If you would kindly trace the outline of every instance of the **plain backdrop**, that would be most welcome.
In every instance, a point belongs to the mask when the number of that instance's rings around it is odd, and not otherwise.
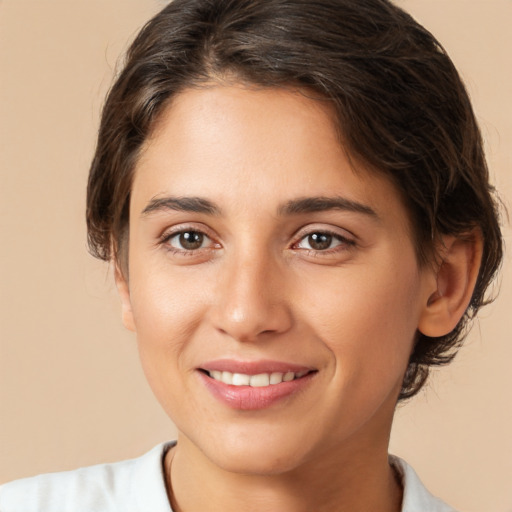
[[[151,394],[138,363],[135,338],[123,329],[111,269],[87,255],[84,213],[86,180],[102,103],[122,52],[144,22],[165,4],[154,0],[0,0],[0,482],[29,475],[138,456],[159,442],[173,438],[176,431]],[[408,459],[429,488],[457,508],[469,512],[512,512],[512,345],[511,340],[512,268],[510,250],[505,262],[499,299],[484,310],[456,361],[435,374],[427,390],[398,410],[390,450]],[[445,46],[463,75],[483,130],[493,180],[510,210],[512,201],[512,0],[403,0],[398,2],[431,30]],[[511,229],[505,218],[504,236],[511,247]]]

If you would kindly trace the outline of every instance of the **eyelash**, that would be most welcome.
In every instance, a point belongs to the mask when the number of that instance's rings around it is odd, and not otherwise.
[[[220,247],[220,244],[214,242],[211,237],[204,230],[193,227],[188,228],[184,227],[170,232],[166,232],[160,237],[159,244],[165,247],[167,251],[180,256],[196,256],[200,252],[211,250]],[[291,248],[298,251],[305,251],[308,255],[312,255],[321,257],[348,250],[356,245],[356,241],[333,231],[324,229],[319,229],[301,233],[299,239],[291,245]],[[210,243],[208,247],[199,247],[196,249],[181,249],[174,247],[170,244],[171,240],[187,233],[198,234],[206,238]],[[321,250],[310,248],[300,248],[299,245],[305,240],[314,235],[319,235],[328,236],[340,243],[334,247]]]
[[[327,256],[348,250],[356,245],[356,241],[350,238],[344,236],[336,232],[326,229],[314,229],[312,230],[301,234],[300,238],[291,247],[297,250],[303,250],[307,252],[307,254],[317,257]],[[326,236],[326,235],[339,242],[336,246],[323,250],[302,248],[298,248],[298,245],[308,238],[315,235],[321,235]]]
[[[219,244],[215,244],[210,236],[204,230],[194,227],[180,227],[179,229],[165,232],[160,238],[159,245],[164,246],[167,251],[180,256],[194,256],[198,255],[199,251],[211,250],[214,247],[200,247],[196,249],[181,249],[171,246],[171,240],[187,233],[198,234],[206,238],[213,245],[221,246]]]

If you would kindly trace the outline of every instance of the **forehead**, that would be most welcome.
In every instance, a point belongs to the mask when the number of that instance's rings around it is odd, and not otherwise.
[[[317,168],[329,166],[327,158],[343,153],[343,146],[339,144],[333,112],[326,102],[310,99],[300,92],[285,89],[251,88],[242,85],[212,86],[204,88],[187,89],[176,97],[159,118],[151,135],[146,142],[138,168],[144,167],[144,163],[149,159],[158,164],[170,164],[169,155],[172,149],[172,159],[192,168],[197,163],[200,168],[207,166],[212,178],[227,171],[226,164],[240,179],[247,180],[286,161],[295,166],[299,172],[314,162]]]
[[[162,195],[208,197],[224,207],[258,211],[273,210],[287,200],[310,196],[342,196],[351,201],[363,202],[373,209],[386,210],[391,203],[400,210],[400,219],[408,218],[396,189],[384,175],[370,171],[346,151],[337,129],[334,111],[327,102],[309,97],[304,93],[287,89],[259,89],[238,85],[188,89],[176,96],[160,117],[150,137],[146,142],[136,168],[131,204],[141,212],[146,202]]]

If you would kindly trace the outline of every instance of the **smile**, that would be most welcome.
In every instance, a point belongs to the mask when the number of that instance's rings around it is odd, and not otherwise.
[[[283,382],[289,382],[305,376],[310,371],[304,370],[297,372],[289,371],[284,373],[280,372],[262,373],[256,375],[252,375],[241,373],[234,373],[227,371],[212,370],[206,373],[213,379],[228,385],[238,386],[265,387],[280,384]]]
[[[286,399],[291,399],[296,393],[309,389],[318,373],[317,369],[310,367],[285,362],[273,361],[260,361],[246,362],[230,360],[218,360],[200,365],[196,374],[205,387],[214,398],[231,409],[246,410],[256,410],[265,409],[282,402]]]

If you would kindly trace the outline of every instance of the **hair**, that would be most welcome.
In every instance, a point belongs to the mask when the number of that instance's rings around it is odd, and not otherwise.
[[[182,90],[228,79],[264,87],[290,87],[312,92],[331,103],[345,148],[375,172],[386,174],[401,193],[410,216],[418,261],[422,265],[430,263],[442,235],[449,234],[464,238],[479,230],[483,238],[483,259],[469,307],[455,329],[445,336],[430,338],[418,332],[398,399],[410,398],[425,384],[431,367],[451,362],[467,333],[468,322],[487,301],[486,291],[501,263],[503,252],[496,195],[489,181],[481,136],[467,93],[455,67],[438,41],[409,15],[386,0],[174,0],[145,25],[128,50],[124,67],[110,90],[102,114],[96,152],[90,169],[87,203],[88,240],[91,253],[104,260],[119,261],[121,250],[126,244],[131,186],[138,156],[160,113]]]

